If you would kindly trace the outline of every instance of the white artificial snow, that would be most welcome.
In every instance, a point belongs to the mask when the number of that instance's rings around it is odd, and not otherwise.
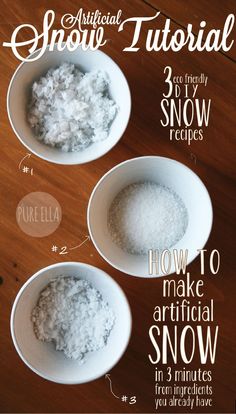
[[[79,360],[84,363],[84,355],[89,352],[99,350],[105,346],[109,335],[115,321],[115,317],[113,311],[104,300],[99,292],[89,283],[85,280],[67,276],[61,276],[52,280],[40,294],[37,304],[32,312],[32,320],[36,336],[39,340],[54,343],[56,350],[63,351],[66,357]]]
[[[188,214],[186,208],[178,195],[168,188],[153,182],[144,182],[129,185],[119,192],[111,204],[108,215],[108,227],[112,238],[115,243],[124,250],[132,254],[142,255],[147,254],[149,249],[159,249],[161,250],[168,249],[177,243],[183,236],[186,230],[188,222]]]
[[[29,108],[28,119],[30,125],[35,132],[37,138],[44,143],[54,147],[60,148],[64,151],[81,151],[93,143],[104,140],[108,137],[110,126],[116,115],[118,108],[114,101],[109,96],[109,79],[106,73],[101,70],[96,70],[83,74],[74,64],[68,63],[64,63],[57,68],[51,68],[46,74],[33,84],[31,100]]]

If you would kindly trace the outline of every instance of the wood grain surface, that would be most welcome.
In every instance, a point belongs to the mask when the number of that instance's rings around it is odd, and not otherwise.
[[[87,203],[92,189],[103,174],[118,163],[133,157],[144,155],[159,155],[173,158],[185,164],[198,174],[208,188],[213,203],[214,215],[213,229],[206,248],[210,250],[216,248],[221,252],[222,260],[220,275],[205,275],[206,297],[215,299],[215,319],[220,327],[216,364],[212,367],[214,394],[214,405],[208,412],[233,413],[235,409],[236,374],[234,361],[236,350],[235,325],[235,252],[233,244],[235,233],[234,227],[235,177],[236,81],[235,49],[227,56],[220,52],[189,53],[185,48],[180,52],[145,52],[144,48],[137,53],[125,53],[121,50],[132,40],[132,27],[128,26],[122,33],[117,33],[116,27],[108,26],[105,31],[109,40],[103,50],[117,62],[127,77],[132,92],[132,112],[129,124],[122,139],[111,152],[94,162],[79,166],[54,165],[32,155],[28,164],[34,169],[34,175],[24,174],[18,170],[18,164],[27,151],[18,140],[10,126],[6,109],[6,93],[12,75],[19,63],[10,49],[1,47],[1,161],[0,165],[1,187],[1,229],[0,234],[1,248],[0,323],[0,412],[70,412],[77,413],[154,412],[153,368],[148,360],[148,354],[152,349],[148,334],[154,306],[163,303],[161,279],[145,280],[128,276],[112,268],[97,253],[90,241],[66,256],[61,256],[51,251],[52,244],[73,246],[82,242],[88,233],[86,218]],[[26,280],[38,270],[50,264],[65,260],[86,262],[105,270],[117,281],[127,294],[133,313],[133,331],[129,346],[123,358],[111,372],[114,390],[117,394],[137,395],[137,404],[131,405],[114,398],[104,377],[87,384],[76,386],[63,386],[43,380],[28,369],[17,355],[10,336],[9,321],[12,304],[19,289]],[[27,22],[33,24],[40,31],[44,12],[50,8],[57,12],[57,24],[64,13],[76,14],[79,8],[115,13],[120,7],[123,11],[123,17],[154,15],[154,8],[162,10],[158,25],[163,25],[167,17],[171,17],[172,28],[185,27],[189,21],[196,22],[205,18],[211,27],[222,26],[227,14],[236,11],[236,1],[204,0],[185,2],[155,0],[143,1],[103,1],[82,0],[78,3],[71,0],[36,0],[29,2],[25,0],[0,0],[0,28],[1,42],[9,40],[12,32],[17,25]],[[176,74],[192,73],[197,74],[204,73],[209,76],[208,87],[199,90],[200,97],[212,98],[210,121],[202,142],[193,142],[190,147],[184,142],[170,142],[167,130],[160,125],[161,114],[160,103],[164,89],[164,68],[167,64],[172,66]],[[15,217],[17,204],[23,196],[34,191],[45,191],[54,196],[62,206],[63,214],[62,223],[55,233],[45,238],[32,238],[23,233],[17,225]],[[189,266],[193,279],[199,279],[199,258]],[[144,46],[146,31],[152,23],[145,25],[139,45]],[[182,412],[181,408],[170,411],[165,407],[162,412]],[[197,357],[191,367],[198,367]],[[176,366],[181,370],[181,362]]]

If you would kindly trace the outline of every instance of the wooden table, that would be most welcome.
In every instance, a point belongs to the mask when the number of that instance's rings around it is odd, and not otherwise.
[[[0,347],[1,351],[0,364],[0,412],[155,412],[153,367],[148,360],[148,353],[153,350],[148,336],[154,305],[163,304],[161,279],[146,280],[126,276],[108,265],[97,253],[91,241],[66,256],[61,256],[51,251],[52,244],[74,246],[83,241],[87,234],[86,213],[87,203],[92,189],[102,175],[117,164],[132,157],[144,155],[159,155],[173,158],[185,164],[198,174],[207,187],[212,199],[214,211],[214,220],[212,232],[206,247],[209,251],[216,248],[220,251],[222,260],[220,273],[214,277],[208,272],[204,277],[207,297],[215,299],[215,320],[220,326],[216,363],[213,367],[207,366],[213,371],[214,406],[206,411],[221,413],[235,412],[235,313],[235,253],[233,242],[235,233],[233,227],[235,194],[234,189],[235,132],[236,126],[235,99],[236,59],[235,46],[229,53],[213,52],[191,53],[184,49],[180,52],[145,52],[143,48],[137,53],[123,53],[123,48],[128,45],[132,37],[131,25],[124,32],[117,34],[116,27],[108,26],[105,31],[110,40],[103,49],[118,63],[127,77],[132,93],[132,115],[127,129],[122,139],[111,152],[94,162],[79,166],[54,165],[32,156],[29,163],[35,175],[23,174],[18,168],[18,164],[27,152],[16,137],[9,124],[6,109],[6,94],[10,79],[19,62],[8,48],[1,48],[1,226]],[[60,260],[83,261],[99,267],[108,272],[123,288],[130,302],[133,316],[133,332],[127,352],[111,373],[115,393],[119,395],[137,396],[137,404],[130,405],[117,399],[110,393],[108,381],[104,377],[87,384],[76,386],[63,386],[44,380],[29,370],[18,357],[10,337],[9,320],[12,303],[20,287],[37,270]],[[167,17],[171,18],[172,28],[184,27],[191,21],[196,31],[200,20],[206,19],[210,27],[222,27],[226,16],[231,12],[236,12],[236,4],[233,0],[221,1],[200,0],[195,2],[152,0],[119,1],[115,2],[104,0],[98,3],[92,0],[76,2],[69,0],[41,0],[29,2],[25,0],[1,0],[0,29],[2,41],[7,41],[16,26],[28,21],[40,30],[44,12],[51,7],[57,14],[57,22],[65,12],[75,14],[80,6],[86,11],[98,8],[103,12],[123,10],[123,18],[134,16],[153,16],[158,9],[162,11],[158,24],[162,25]],[[172,66],[175,73],[180,75],[186,73],[199,74],[203,72],[209,76],[208,86],[200,91],[200,96],[213,99],[210,121],[202,142],[193,142],[190,147],[184,142],[169,142],[167,127],[163,128],[160,123],[161,114],[160,103],[164,89],[164,68],[167,64]],[[63,207],[63,221],[55,233],[45,238],[33,238],[23,233],[18,227],[15,219],[16,207],[22,197],[32,191],[45,191],[54,196]],[[194,280],[199,278],[199,258],[188,267]],[[140,43],[144,47],[146,29],[153,26],[151,22],[145,26]],[[163,412],[182,412],[182,408],[174,409],[163,408]],[[196,359],[191,367],[200,365]],[[176,368],[181,369],[181,361]]]

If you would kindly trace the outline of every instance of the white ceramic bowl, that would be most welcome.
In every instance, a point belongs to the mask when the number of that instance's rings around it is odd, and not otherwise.
[[[65,262],[52,265],[41,270],[32,276],[21,288],[14,302],[11,314],[11,334],[16,349],[19,355],[26,365],[39,375],[47,379],[58,383],[71,384],[77,384],[91,381],[106,374],[119,360],[125,351],[130,338],[132,322],[130,308],[125,295],[117,283],[111,277],[101,270],[97,268],[83,263],[71,262]],[[38,299],[40,292],[49,282],[53,277],[60,277],[60,275],[73,276],[87,280],[98,290],[100,291],[104,299],[109,303],[115,314],[116,320],[105,347],[97,351],[87,354],[85,363],[81,365],[77,361],[66,358],[63,353],[55,350],[53,344],[40,341],[35,336],[31,319],[31,313]]]
[[[144,277],[150,277],[148,271],[148,258],[144,255],[133,255],[125,252],[112,241],[107,224],[108,211],[112,202],[115,197],[123,188],[132,183],[143,181],[152,181],[168,187],[175,191],[182,199],[188,211],[189,220],[186,232],[181,240],[169,250],[173,255],[173,249],[188,249],[188,265],[199,253],[197,249],[203,248],[209,236],[211,230],[213,217],[211,200],[205,186],[197,175],[190,169],[181,163],[171,159],[155,156],[146,156],[128,160],[116,166],[105,174],[96,185],[91,195],[88,206],[87,215],[87,220],[90,236],[96,248],[103,258],[114,267],[125,273],[135,276]],[[168,274],[175,273],[174,260]],[[164,276],[161,270],[157,276]]]
[[[131,99],[129,87],[124,74],[115,62],[110,57],[100,50],[93,51],[89,50],[85,51],[80,47],[71,53],[67,48],[60,52],[55,49],[52,51],[46,50],[43,56],[37,60],[32,62],[24,62],[19,65],[12,78],[8,89],[7,100],[7,107],[9,119],[12,127],[19,140],[33,153],[42,158],[48,161],[60,164],[82,164],[98,158],[104,155],[115,146],[122,136],[127,126],[129,120],[131,108]],[[100,69],[105,70],[110,79],[110,84],[109,89],[110,95],[119,106],[119,110],[110,128],[109,135],[106,140],[91,145],[83,151],[66,153],[57,148],[53,148],[38,141],[28,123],[26,117],[27,106],[29,101],[30,92],[33,82],[38,79],[43,75],[52,67],[56,67],[65,61],[76,64],[82,71],[87,72],[96,69]],[[40,51],[36,51],[31,56],[36,55]]]

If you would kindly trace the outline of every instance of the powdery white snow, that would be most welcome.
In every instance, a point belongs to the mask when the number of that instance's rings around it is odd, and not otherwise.
[[[144,182],[129,185],[122,190],[114,199],[109,210],[108,217],[108,227],[112,238],[115,243],[124,250],[132,254],[142,255],[147,254],[149,249],[159,249],[161,250],[168,249],[177,243],[183,236],[186,230],[188,222],[188,214],[186,208],[178,195],[168,188],[153,182]]]
[[[104,140],[108,137],[110,126],[116,115],[118,108],[116,104],[109,96],[109,79],[107,74],[101,70],[95,70],[84,74],[73,64],[67,62],[56,68],[51,68],[46,74],[33,84],[32,89],[32,94],[29,107],[28,118],[29,123],[35,132],[37,138],[44,143],[53,147],[57,147],[67,152],[74,151],[81,151],[93,143]]]
[[[99,292],[89,283],[85,280],[67,276],[61,276],[52,280],[40,294],[37,304],[32,312],[32,320],[35,334],[40,341],[53,342],[57,351],[63,351],[66,357],[79,360],[84,363],[84,357],[86,353],[103,348],[106,344],[109,335],[115,322],[115,317],[113,312],[109,305],[104,300]]]

